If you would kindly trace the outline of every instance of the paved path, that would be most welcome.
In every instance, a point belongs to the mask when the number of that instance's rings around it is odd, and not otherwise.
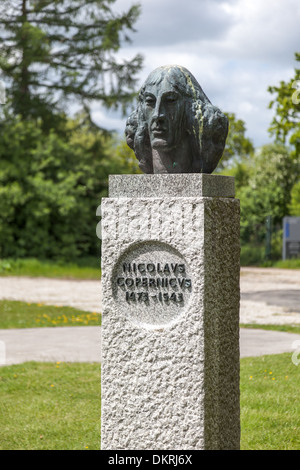
[[[4,344],[5,351],[2,354],[2,365],[6,365],[17,364],[29,361],[54,362],[101,362],[101,331],[100,327],[86,326],[77,326],[75,327],[52,327],[4,330],[0,330],[0,339]]]
[[[101,327],[54,327],[52,328],[41,328],[6,330],[0,330],[0,341],[5,346],[5,350],[2,354],[1,365],[8,365],[22,363],[27,361],[62,362],[101,362]],[[300,350],[300,335],[287,333],[252,329],[240,329],[240,341],[241,357],[258,356],[262,355],[289,352],[293,353],[296,349]]]

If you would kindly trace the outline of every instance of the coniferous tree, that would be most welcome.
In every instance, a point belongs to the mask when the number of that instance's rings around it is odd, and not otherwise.
[[[142,60],[140,55],[123,61],[116,57],[123,41],[129,41],[128,32],[133,31],[133,26],[139,14],[139,5],[134,5],[125,13],[115,13],[111,6],[116,0],[1,0],[0,19],[0,69],[7,84],[7,95],[15,112],[25,118],[41,117],[43,121],[53,121],[53,115],[65,110],[66,101],[81,103],[87,111],[92,100],[98,100],[107,107],[120,105],[125,106],[129,103],[134,95],[134,88],[136,81],[136,75],[141,66]]]

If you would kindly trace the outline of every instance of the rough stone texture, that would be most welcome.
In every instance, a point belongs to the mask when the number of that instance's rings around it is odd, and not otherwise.
[[[192,197],[146,197],[136,198],[124,197],[103,199],[102,204],[102,277],[103,299],[102,346],[102,449],[150,449],[154,450],[175,449],[238,449],[240,432],[239,417],[239,202],[232,198]],[[151,310],[151,315],[139,323],[132,302],[126,302],[124,292],[116,296],[116,282],[123,259],[133,262],[137,252],[143,261],[158,263],[170,262],[164,249],[172,255],[176,250],[178,257],[174,262],[182,261],[191,280],[191,288],[178,310],[178,303],[165,306],[168,311],[164,321],[156,323],[151,317],[156,312],[151,301],[143,306],[136,302],[139,311],[143,308]],[[145,287],[144,291],[155,291]],[[153,245],[159,248],[153,251]]]
[[[146,175],[109,175],[109,197],[116,197],[164,197],[234,197],[235,193],[234,178],[232,177],[220,175],[200,174],[193,174]]]

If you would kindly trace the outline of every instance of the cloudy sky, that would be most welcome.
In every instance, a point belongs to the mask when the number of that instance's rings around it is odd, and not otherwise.
[[[236,117],[246,121],[247,135],[257,147],[271,141],[267,130],[274,112],[267,107],[272,97],[267,91],[268,85],[277,85],[282,80],[287,80],[294,76],[295,61],[293,53],[300,50],[300,0],[142,0],[138,1],[126,0],[117,0],[113,10],[125,11],[134,3],[140,3],[142,8],[141,16],[135,25],[137,32],[131,34],[132,43],[123,47],[119,55],[127,59],[140,52],[144,57],[144,66],[139,75],[138,89],[152,70],[160,65],[175,64],[185,66],[196,78],[211,101],[223,111],[236,113]],[[98,106],[94,111],[94,118],[101,126],[123,132],[126,119],[114,112],[108,112]]]

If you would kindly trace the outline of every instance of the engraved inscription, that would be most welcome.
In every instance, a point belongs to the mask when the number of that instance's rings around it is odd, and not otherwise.
[[[125,297],[126,301],[139,301],[148,302],[152,299],[162,302],[183,302],[183,289],[191,289],[192,281],[186,275],[185,264],[179,263],[155,263],[151,262],[137,263],[127,263],[123,262],[123,276],[116,278],[117,286],[125,291]],[[141,288],[145,288],[149,291],[137,291]],[[165,289],[173,290],[173,292],[164,292]],[[180,293],[176,291],[181,290]]]
[[[112,277],[112,284],[113,294],[123,312],[136,322],[151,325],[164,324],[172,321],[179,316],[185,307],[191,294],[193,285],[188,266],[182,256],[174,248],[159,242],[143,242],[126,251],[117,264]]]

